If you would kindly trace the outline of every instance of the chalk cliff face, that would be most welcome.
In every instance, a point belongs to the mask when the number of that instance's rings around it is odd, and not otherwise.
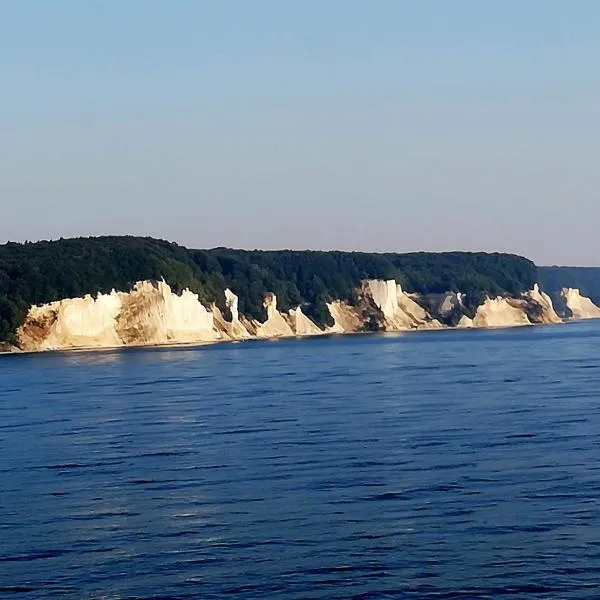
[[[325,333],[349,333],[370,330],[400,331],[443,327],[421,304],[426,300],[405,292],[394,280],[365,280],[357,291],[356,307],[340,299],[326,303],[335,325],[321,329],[304,314],[299,306],[284,313],[277,310],[277,297],[266,292],[263,305],[267,314],[264,322],[247,318],[239,313],[237,296],[229,289],[225,290],[225,313],[214,304],[209,307],[203,306],[197,295],[187,290],[178,295],[164,282],[138,282],[130,292],[116,292],[63,300],[31,308],[17,335],[19,349],[26,351],[77,348],[112,347],[128,345],[211,342],[221,340],[319,335]],[[508,327],[538,323],[561,323],[554,309],[551,298],[536,286],[519,298],[488,298],[471,317],[467,315],[462,295],[451,293],[427,300],[426,305],[439,316],[445,311],[463,313],[457,327]],[[564,289],[562,294],[574,318],[600,318],[600,309],[576,290]]]
[[[555,312],[551,298],[545,293],[540,291],[539,287],[536,283],[533,289],[525,293],[522,298],[488,298],[483,304],[479,306],[473,318],[463,315],[458,323],[458,327],[509,327],[536,324],[557,324],[563,322]]]
[[[266,338],[272,338],[298,336],[307,336],[323,334],[324,332],[304,314],[299,306],[295,309],[290,309],[287,314],[283,314],[277,310],[277,299],[275,294],[271,293],[267,293],[264,298],[263,306],[266,311],[267,317],[266,321],[262,323],[256,320],[250,320],[242,317],[242,323],[248,333],[249,337]]]
[[[301,307],[298,306],[296,309],[290,309],[288,315],[287,319],[292,329],[297,336],[312,335],[319,335],[325,333],[303,313]]]
[[[574,319],[591,319],[600,318],[600,308],[593,303],[589,298],[581,295],[579,289],[567,288],[563,288],[561,291],[561,296],[565,301],[569,316]]]
[[[382,328],[387,331],[397,331],[421,328],[434,328],[441,327],[440,323],[431,318],[429,314],[408,295],[404,293],[400,285],[393,280],[367,280],[364,284],[364,291],[373,301],[383,316]]]
[[[155,285],[149,282],[141,282],[129,293],[118,293],[114,291],[107,295],[101,294],[95,299],[90,296],[82,298],[69,299],[31,308],[23,324],[17,331],[18,346],[24,350],[37,350],[92,347],[112,347],[127,344],[152,344],[201,342],[221,339],[222,335],[215,326],[212,314],[199,301],[197,295],[185,290],[181,296],[172,293],[170,287],[162,281]]]
[[[327,304],[327,307],[335,324],[327,329],[327,333],[351,333],[360,331],[363,327],[363,323],[356,309],[344,302],[337,300]]]
[[[274,294],[266,293],[264,303],[268,319],[263,323],[239,315],[237,297],[230,289],[225,290],[225,303],[229,313],[226,318],[215,304],[208,309],[200,302],[197,295],[186,289],[181,295],[174,294],[165,282],[154,283],[146,281],[137,283],[129,293],[117,292],[64,300],[31,308],[23,324],[17,331],[18,347],[27,351],[59,349],[116,347],[124,345],[155,345],[175,343],[183,344],[233,339],[288,337],[299,335],[315,335],[324,333],[298,307],[284,316],[277,309],[277,300]]]
[[[263,324],[256,321],[252,321],[255,336],[261,338],[289,337],[294,335],[294,332],[282,314],[277,309],[277,300],[275,294],[269,293],[265,295],[263,305],[267,313],[267,319]]]
[[[501,297],[489,298],[481,305],[477,309],[475,316],[471,319],[465,315],[460,319],[458,327],[506,327],[526,325],[530,325],[531,322],[525,313],[522,307],[516,305],[509,299]]]
[[[24,350],[37,350],[56,349],[70,347],[74,348],[87,346],[98,347],[117,346],[123,344],[117,333],[117,318],[121,310],[121,295],[113,291],[107,295],[101,294],[95,299],[90,296],[54,302],[43,306],[35,306],[31,308],[24,323],[17,331],[17,339],[20,348]]]
[[[159,282],[156,286],[149,282],[137,283],[129,294],[121,294],[121,309],[117,317],[116,332],[123,344],[145,344],[190,343],[221,339],[222,335],[215,327],[213,316],[200,302],[197,295],[186,289],[180,296],[173,294],[170,287],[165,282]]]
[[[563,321],[557,314],[554,308],[553,303],[549,295],[541,291],[538,284],[535,284],[533,289],[524,294],[524,299],[529,305],[530,318],[534,323],[553,324],[557,324]]]
[[[225,303],[231,317],[231,321],[227,321],[217,306],[213,304],[211,308],[213,316],[217,329],[223,333],[224,337],[232,339],[246,339],[252,337],[245,325],[241,322],[238,309],[239,298],[230,290],[225,288]]]
[[[434,329],[441,328],[442,324],[431,316],[428,312],[413,299],[417,295],[410,295],[404,292],[398,283],[397,288],[398,305],[401,311],[405,313],[411,321],[410,328],[427,329]]]

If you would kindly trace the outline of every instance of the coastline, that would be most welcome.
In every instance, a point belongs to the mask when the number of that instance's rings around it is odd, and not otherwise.
[[[195,348],[225,344],[231,344],[261,342],[271,342],[321,338],[386,335],[397,337],[408,334],[413,335],[432,333],[453,332],[459,331],[463,332],[496,331],[526,328],[551,327],[583,322],[600,320],[599,318],[572,319],[564,319],[559,323],[534,323],[479,327],[460,327],[422,328],[382,331],[325,332],[316,334],[294,335],[284,335],[265,337],[251,337],[243,339],[219,339],[207,341],[160,343],[138,343],[104,346],[77,346],[36,350],[28,350],[0,351],[0,356],[16,356],[65,353],[93,353],[106,351],[144,349],[162,349]]]
[[[500,296],[486,298],[473,310],[467,310],[462,294],[449,293],[418,303],[416,295],[406,293],[395,280],[365,280],[357,291],[357,297],[353,305],[341,299],[325,303],[333,325],[318,325],[302,312],[301,306],[287,310],[278,311],[276,294],[270,292],[264,293],[262,305],[266,318],[253,319],[238,311],[238,296],[228,289],[224,290],[227,316],[213,303],[206,307],[197,295],[187,290],[175,294],[165,281],[154,282],[147,280],[136,283],[131,291],[63,299],[48,304],[32,306],[21,324],[14,333],[16,344],[0,342],[0,354],[15,354],[49,352],[93,352],[126,348],[175,348],[198,347],[220,343],[261,340],[272,341],[329,336],[386,333],[398,336],[425,331],[497,330],[538,325],[561,325],[574,321],[600,318],[600,309],[577,290],[567,290],[567,312],[561,310],[561,317],[554,308],[552,299],[535,284],[532,289],[518,297]]]

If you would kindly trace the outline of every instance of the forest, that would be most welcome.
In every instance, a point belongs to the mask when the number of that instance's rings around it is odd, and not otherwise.
[[[285,310],[300,305],[319,325],[331,322],[325,303],[333,299],[353,301],[360,282],[367,278],[396,279],[406,291],[427,294],[461,290],[474,307],[487,295],[517,295],[532,287],[537,277],[537,269],[533,262],[517,255],[458,252],[434,253],[376,253],[329,251],[268,251],[219,248],[204,250],[189,249],[164,240],[127,236],[108,236],[0,245],[0,340],[13,341],[15,332],[31,305],[113,290],[128,291],[136,281],[163,279],[177,292],[189,287],[206,303],[215,302],[224,309],[224,289],[228,287],[239,296],[241,313],[254,318],[263,318],[262,299],[267,290],[277,295],[279,308]]]
[[[552,266],[548,267],[538,267],[538,274],[541,286],[551,295],[556,298],[562,289],[570,287],[579,289],[582,295],[586,296],[592,299],[596,304],[600,304],[600,268],[596,267],[579,267],[557,266]]]

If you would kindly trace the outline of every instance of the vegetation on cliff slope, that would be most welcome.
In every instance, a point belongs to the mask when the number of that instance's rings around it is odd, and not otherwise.
[[[271,291],[277,295],[279,308],[284,310],[299,305],[320,324],[330,322],[325,302],[334,299],[353,301],[357,286],[366,278],[396,279],[408,292],[433,293],[462,290],[474,306],[486,295],[517,295],[530,288],[536,280],[536,267],[531,261],[514,255],[457,252],[431,253],[387,254],[313,251],[249,251],[220,248],[208,250],[192,250],[161,240],[123,236],[115,237],[82,238],[23,244],[9,243],[0,247],[0,340],[10,340],[30,306],[61,299],[117,290],[127,291],[139,280],[164,278],[176,291],[188,288],[197,293],[204,302],[216,301],[223,308],[223,290],[229,286],[240,298],[240,312],[255,318],[263,317],[262,303],[264,292]]]
[[[553,266],[549,267],[539,267],[538,271],[539,275],[540,283],[545,291],[558,301],[558,296],[562,288],[575,288],[579,289],[582,295],[588,297],[597,304],[600,303],[600,268],[596,267],[574,267]]]
[[[324,302],[333,298],[354,302],[356,290],[363,279],[395,279],[405,291],[425,294],[452,291],[463,291],[472,304],[477,305],[487,295],[517,295],[532,287],[536,279],[536,268],[533,263],[521,257],[497,254],[450,252],[446,253],[418,253],[398,254],[354,253],[334,251],[250,251],[221,249],[207,251],[191,251],[194,259],[202,271],[220,274],[226,283],[240,298],[240,311],[251,316],[258,316],[264,290],[273,291],[277,296],[279,306],[285,309],[302,304],[306,313],[322,324],[329,316]]]

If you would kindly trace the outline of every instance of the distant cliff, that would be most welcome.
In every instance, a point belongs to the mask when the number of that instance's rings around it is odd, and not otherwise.
[[[546,267],[538,267],[538,275],[539,281],[544,290],[554,299],[560,312],[565,311],[566,307],[561,293],[563,289],[578,289],[582,295],[588,297],[596,304],[600,304],[600,267],[593,267],[544,266]]]
[[[218,309],[225,323],[233,324],[231,295],[235,295],[240,324],[246,319],[248,335],[264,332],[271,306],[264,298],[269,292],[275,300],[277,313],[293,319],[306,329],[330,330],[341,319],[360,319],[360,330],[376,330],[409,323],[431,326],[457,323],[463,314],[474,316],[478,307],[486,298],[519,297],[532,288],[537,279],[536,267],[531,261],[515,255],[455,252],[394,254],[304,251],[247,251],[222,248],[207,250],[190,250],[162,240],[124,236],[68,239],[49,242],[19,244],[11,243],[0,246],[0,340],[15,344],[17,329],[24,324],[27,314],[33,324],[31,308],[91,295],[95,302],[110,304],[115,302],[112,289],[123,294],[132,291],[138,282],[165,282],[178,298],[185,289],[195,295],[206,310]],[[375,281],[394,281],[401,291],[396,300],[400,313],[381,319],[381,314],[391,306],[396,311],[393,295],[388,294],[391,304],[381,307],[367,297],[382,296],[375,288],[365,294],[364,281]],[[62,315],[66,308],[55,305],[50,311]],[[60,316],[59,321],[72,322],[73,317]],[[157,336],[168,336],[169,325]],[[113,300],[96,298],[100,294],[110,296]],[[357,307],[361,315],[352,316]],[[354,307],[349,312],[343,307]]]
[[[580,290],[571,288],[563,288],[560,293],[562,299],[564,303],[564,310],[566,317],[574,319],[596,319],[600,318],[600,308],[593,303],[591,299],[581,295]]]
[[[202,271],[192,281],[203,295],[186,287],[181,290],[174,289],[164,279],[139,281],[127,288],[34,304],[27,307],[11,335],[0,347],[0,352],[19,350],[29,351],[169,344],[184,344],[260,338],[271,338],[374,331],[400,331],[462,327],[510,327],[526,325],[562,323],[549,296],[535,283],[531,289],[518,293],[488,294],[481,298],[477,289],[470,296],[462,292],[407,292],[396,279],[359,279],[355,288],[343,293],[334,289],[318,297],[324,304],[325,318],[314,319],[304,310],[314,308],[301,293],[305,282],[289,273],[287,279],[269,281],[293,284],[300,299],[290,307],[285,307],[273,291],[259,288],[253,277],[246,288],[233,278],[244,292],[260,299],[253,311],[239,309],[243,304],[240,297],[227,286],[220,294],[217,282],[226,283],[225,273],[215,270],[211,272]],[[560,294],[566,317],[575,319],[600,318],[600,309],[576,289],[564,288]],[[183,277],[190,274],[180,264],[170,262],[161,267]],[[436,273],[425,271],[421,276],[434,278]],[[345,280],[341,279],[339,286],[351,285]],[[340,273],[333,271],[329,276],[340,277]],[[262,275],[268,283],[268,271]],[[193,274],[192,263],[186,265]]]
[[[31,307],[16,332],[17,348],[27,351],[85,348],[101,348],[138,345],[181,344],[257,338],[274,338],[368,331],[404,331],[414,329],[437,329],[446,326],[436,317],[443,317],[447,302],[443,300],[435,316],[422,307],[420,294],[406,294],[395,280],[364,280],[357,291],[355,304],[336,299],[326,304],[333,325],[321,327],[304,314],[300,305],[285,312],[279,310],[276,295],[270,292],[263,294],[264,317],[258,320],[239,313],[237,296],[229,289],[224,291],[225,311],[213,303],[207,306],[201,302],[197,294],[187,290],[178,295],[164,282],[139,282],[129,291],[67,299]],[[487,298],[470,316],[464,304],[458,327],[501,327],[560,322],[550,299],[536,287],[517,298]]]

